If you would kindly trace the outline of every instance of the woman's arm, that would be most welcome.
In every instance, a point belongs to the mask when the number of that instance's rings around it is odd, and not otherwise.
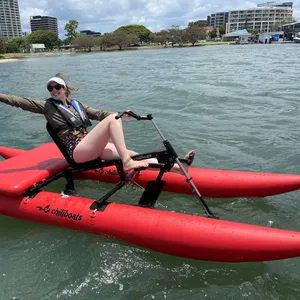
[[[92,120],[96,120],[101,121],[111,114],[113,113],[113,112],[102,110],[97,110],[87,105],[83,105],[87,112],[88,118]]]
[[[16,96],[12,95],[0,94],[0,102],[16,107],[20,108],[26,111],[29,111],[35,113],[45,114],[45,105],[46,101],[44,100],[35,100],[28,98]]]

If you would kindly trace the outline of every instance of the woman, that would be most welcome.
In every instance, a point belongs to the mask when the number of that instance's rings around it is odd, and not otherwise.
[[[105,160],[120,158],[122,160],[124,171],[128,171],[140,167],[147,167],[149,162],[156,163],[156,159],[141,161],[135,161],[130,158],[137,153],[126,148],[121,119],[115,120],[117,113],[101,110],[97,110],[70,99],[72,93],[75,89],[67,85],[66,78],[62,73],[58,73],[47,81],[46,86],[50,94],[50,98],[46,100],[42,101],[33,100],[28,98],[9,95],[0,94],[0,101],[9,105],[17,107],[30,112],[43,114],[48,122],[54,129],[67,150],[69,155],[75,162],[80,163],[86,162],[100,157]],[[193,161],[195,153],[192,149],[185,157],[187,163],[182,165],[188,171],[188,167]],[[101,121],[88,133],[87,126],[91,125],[89,119]],[[175,164],[171,171],[181,173],[179,166]]]

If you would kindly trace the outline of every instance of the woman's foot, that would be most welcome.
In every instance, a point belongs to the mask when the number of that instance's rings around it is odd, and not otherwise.
[[[147,162],[141,161],[135,161],[130,158],[128,159],[124,162],[123,161],[123,166],[124,172],[127,172],[134,169],[141,168],[147,168],[149,164]]]
[[[194,150],[190,150],[185,156],[183,161],[181,161],[181,164],[186,173],[188,173],[189,168],[192,164],[194,162],[195,154]],[[183,175],[184,175],[180,167],[176,162],[171,170],[172,172],[177,173]]]
[[[195,154],[194,150],[190,150],[186,155],[184,158],[187,162],[187,165],[190,166],[191,166],[194,161],[195,155]]]

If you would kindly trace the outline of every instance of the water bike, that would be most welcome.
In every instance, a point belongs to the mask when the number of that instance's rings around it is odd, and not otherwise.
[[[25,150],[0,147],[0,155],[6,159],[0,162],[0,213],[7,216],[105,235],[142,247],[171,255],[193,259],[224,262],[247,262],[275,260],[300,256],[300,233],[292,231],[245,224],[221,220],[210,209],[203,197],[231,198],[236,197],[264,197],[296,190],[300,188],[300,176],[288,174],[275,174],[192,168],[187,173],[181,164],[186,162],[180,159],[169,141],[165,138],[153,119],[152,115],[141,116],[127,110],[115,117],[120,118],[127,114],[136,119],[151,121],[162,140],[165,150],[158,152],[150,152],[134,156],[135,161],[157,157],[158,164],[150,164],[148,169],[138,169],[125,173],[120,160],[105,161],[98,159],[81,164],[74,162],[70,157],[51,126],[47,122],[47,129],[54,142],[42,145],[31,150]],[[193,194],[202,206],[206,216],[199,216],[159,210],[154,207],[162,191]],[[79,180],[94,180],[115,183],[114,187],[98,199],[90,199],[76,195],[75,182]],[[111,196],[128,183],[133,183],[145,188],[137,205],[122,204],[110,201]],[[66,178],[66,190],[61,193],[46,192],[43,188],[59,178]],[[183,175],[168,172],[176,162],[180,166]]]

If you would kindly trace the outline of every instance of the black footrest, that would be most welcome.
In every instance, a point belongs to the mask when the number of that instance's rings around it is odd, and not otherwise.
[[[165,167],[165,164],[161,163],[150,163],[148,166],[148,168],[155,169],[161,169]]]

